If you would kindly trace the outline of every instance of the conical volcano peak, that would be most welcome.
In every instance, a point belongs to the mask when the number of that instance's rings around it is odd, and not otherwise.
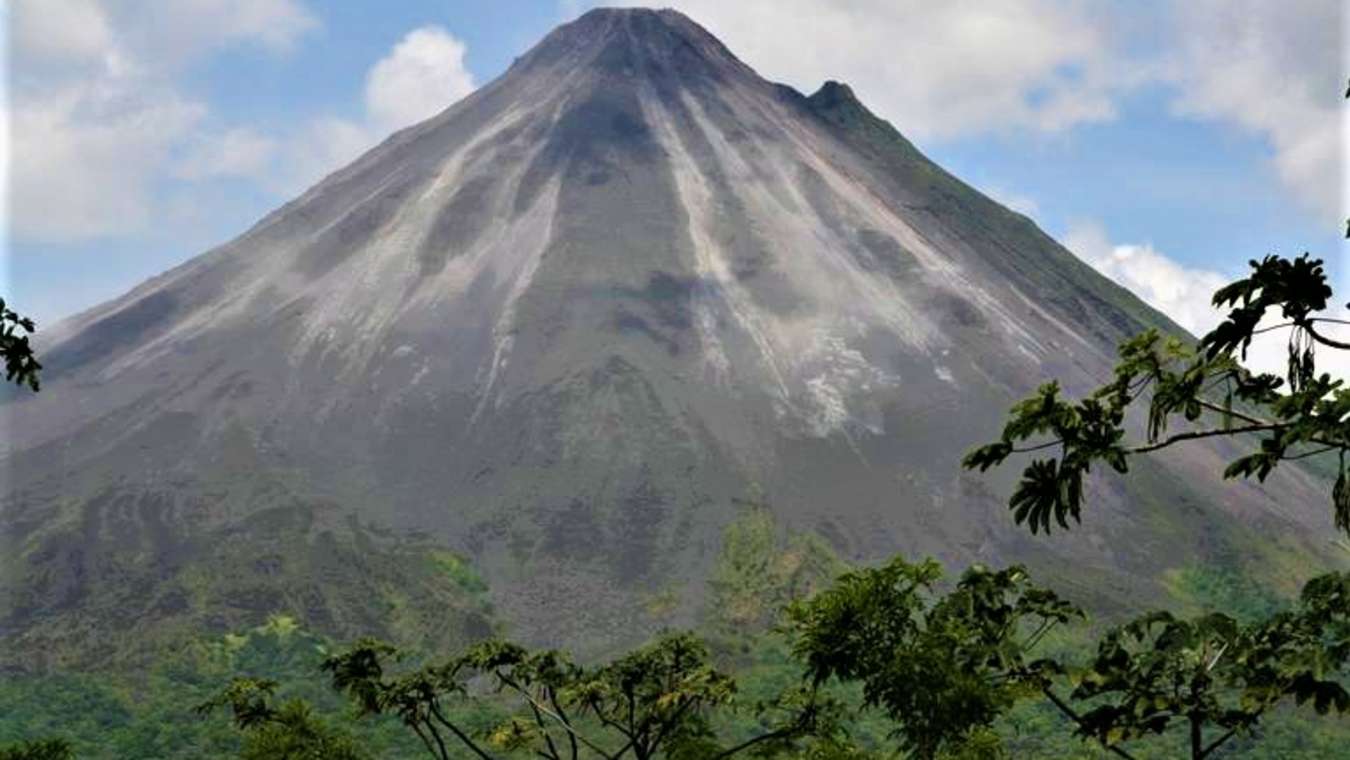
[[[419,547],[439,545],[482,571],[496,614],[527,642],[586,643],[594,657],[668,626],[694,622],[736,503],[764,483],[775,520],[822,535],[842,554],[868,563],[898,552],[1030,564],[1047,575],[1073,573],[1123,589],[1145,588],[1174,557],[1220,558],[1242,550],[1256,530],[1325,546],[1323,501],[1306,480],[1275,472],[1278,509],[1256,490],[1204,491],[1195,478],[1218,462],[1218,450],[1151,460],[1129,487],[1099,491],[1093,527],[1051,544],[1028,541],[990,485],[961,473],[959,463],[1016,401],[1053,375],[1075,396],[1110,376],[1120,339],[1171,324],[1040,232],[935,165],[837,80],[808,96],[761,78],[699,25],[673,10],[597,9],[554,31],[505,73],[431,119],[398,132],[232,241],[42,334],[44,392],[1,401],[0,471],[0,664],[54,662],[78,642],[92,659],[119,642],[206,625],[221,635],[260,624],[272,610],[296,610],[304,624],[339,639],[439,630],[463,588]],[[1128,499],[1150,506],[1171,497],[1153,483],[1196,483],[1173,531],[1160,537]],[[648,613],[670,588],[681,610]]]
[[[546,37],[525,59],[529,63],[554,65],[564,62],[570,65],[601,69],[610,74],[631,75],[647,74],[676,65],[684,76],[707,74],[710,69],[741,68],[742,64],[716,37],[685,15],[672,9],[626,8],[597,8],[560,27]]]

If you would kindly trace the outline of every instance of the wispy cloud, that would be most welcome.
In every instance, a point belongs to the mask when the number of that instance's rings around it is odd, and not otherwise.
[[[174,176],[187,180],[201,180],[222,177],[253,177],[266,173],[275,161],[280,147],[277,141],[250,127],[245,126],[230,129],[222,133],[209,135],[192,142],[183,156],[171,169]]]
[[[466,45],[439,25],[411,30],[367,71],[361,119],[316,115],[271,133],[256,125],[223,123],[206,101],[186,93],[176,80],[187,66],[234,45],[253,45],[271,54],[286,54],[319,25],[317,17],[298,0],[178,0],[149,7],[130,0],[17,0],[7,10],[16,76],[5,115],[12,137],[12,153],[0,157],[9,163],[10,186],[23,188],[10,200],[9,232],[23,242],[67,243],[142,234],[159,214],[173,214],[175,199],[165,197],[161,184],[170,179],[190,193],[193,184],[224,178],[246,179],[281,197],[294,194],[398,129],[427,118],[473,90],[476,84],[465,63]]]
[[[1276,4],[1259,0],[1194,0],[1175,3],[1173,32],[1175,44],[1168,56],[1168,77],[1178,91],[1172,105],[1178,116],[1226,122],[1263,136],[1271,146],[1273,165],[1281,182],[1306,205],[1336,225],[1345,208],[1346,181],[1345,150],[1350,127],[1344,98],[1345,35],[1350,32],[1350,11],[1341,0],[1296,0]]]
[[[383,57],[374,63],[367,72],[364,93],[364,115],[359,121],[328,116],[314,118],[283,138],[285,162],[258,179],[279,194],[288,195],[301,191],[323,176],[347,163],[394,131],[429,118],[473,91],[477,85],[465,62],[467,45],[441,26],[430,25],[411,30]]]
[[[1150,243],[1111,243],[1101,225],[1089,222],[1074,223],[1062,238],[1063,244],[1103,274],[1129,289],[1147,303],[1167,315],[1192,334],[1202,335],[1214,327],[1222,318],[1222,313],[1211,306],[1211,298],[1215,291],[1235,278],[1235,273],[1228,274],[1187,266],[1159,251]]]
[[[210,112],[209,104],[183,93],[175,80],[178,67],[224,46],[249,43],[280,52],[317,25],[317,20],[296,0],[187,0],[150,6],[137,2],[93,2],[89,0],[16,0],[7,8],[13,69],[6,115],[10,131],[9,186],[23,189],[8,201],[10,233],[25,241],[68,242],[135,233],[146,228],[160,202],[155,182],[175,173],[177,154],[191,138],[199,137]],[[211,174],[210,162],[187,166],[188,174]],[[220,148],[239,147],[239,131],[226,131],[221,137],[235,141]],[[214,168],[231,170],[225,163]]]

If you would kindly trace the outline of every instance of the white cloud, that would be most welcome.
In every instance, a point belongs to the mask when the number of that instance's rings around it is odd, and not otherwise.
[[[216,44],[227,44],[234,40],[251,40],[275,50],[289,49],[297,38],[318,26],[318,21],[303,4],[294,0],[177,0],[167,5],[166,23],[180,31],[187,25],[203,30],[203,37],[216,40]]]
[[[1202,335],[1222,320],[1222,314],[1210,305],[1213,292],[1235,278],[1217,272],[1188,267],[1159,252],[1150,244],[1111,244],[1101,226],[1091,223],[1078,223],[1071,226],[1062,241],[1064,245],[1100,272],[1133,292],[1147,303],[1165,314],[1194,335]]]
[[[173,145],[190,133],[205,115],[205,107],[166,90],[154,90],[138,76],[106,72],[98,77],[61,86],[48,92],[16,96],[11,116],[12,150],[10,181],[15,190],[11,199],[12,232],[21,239],[48,241],[76,240],[135,231],[147,224],[154,203],[153,181],[168,162]]]
[[[14,47],[13,53],[20,61],[39,62],[78,62],[99,61],[113,49],[111,28],[103,9],[93,0],[42,0],[40,12],[34,0],[15,0],[9,20]]]
[[[180,65],[224,48],[240,44],[257,46],[274,53],[288,52],[302,36],[317,29],[321,24],[300,0],[173,0],[169,2],[147,3],[143,0],[104,0],[115,26],[127,45],[158,64]]]
[[[877,111],[893,121],[902,132],[918,138],[940,138],[1017,129],[1058,132],[1076,125],[1115,118],[1115,93],[1139,78],[1118,54],[1119,46],[1106,20],[1084,4],[1070,0],[1005,0],[996,4],[979,0],[852,0],[845,2],[818,0],[653,0],[649,5],[672,5],[700,22],[761,73],[810,92],[827,79],[844,79]]]
[[[368,73],[365,96],[368,115],[373,123],[392,130],[421,121],[437,113],[474,90],[476,85],[464,62],[466,45],[441,27],[428,26],[413,30],[398,43],[389,55],[377,62]]]
[[[222,177],[255,177],[268,171],[276,156],[279,147],[277,141],[248,127],[241,127],[228,130],[221,134],[213,134],[195,141],[173,168],[173,174],[180,179],[198,180]]]
[[[222,142],[215,154],[191,155],[202,131],[211,128],[207,104],[183,94],[173,80],[178,66],[228,44],[256,44],[268,50],[282,50],[317,23],[297,0],[186,0],[148,5],[138,0],[14,0],[5,7],[14,67],[4,113],[10,129],[9,184],[16,189],[8,203],[8,229],[17,238],[30,241],[69,242],[144,231],[161,203],[156,184],[167,176],[203,177],[239,174],[258,161],[262,145],[245,132],[220,129]],[[175,157],[180,150],[190,153],[184,164]]]
[[[10,240],[10,145],[10,123],[8,71],[4,69],[5,63],[0,63],[0,263],[0,294],[13,292],[10,280],[10,267],[5,265],[11,261]],[[0,34],[0,62],[8,62],[10,58],[10,48],[9,35]],[[11,23],[9,6],[0,6],[0,28],[9,29]]]
[[[222,48],[238,44],[252,44],[274,52],[288,51],[298,38],[320,26],[316,17],[298,0],[178,0],[150,3],[140,0],[10,0],[16,69],[26,70],[56,63],[102,63],[111,55],[127,56],[158,68],[178,66]]]
[[[283,133],[270,135],[249,126],[232,126],[213,119],[207,104],[184,94],[175,79],[185,66],[230,45],[252,45],[272,53],[284,53],[319,23],[300,0],[185,0],[147,5],[140,0],[16,0],[4,8],[13,50],[12,102],[4,109],[14,148],[0,157],[9,164],[10,185],[21,189],[10,197],[9,232],[27,241],[68,242],[139,233],[156,214],[170,210],[157,185],[165,179],[204,181],[220,178],[248,178],[281,195],[294,193],[353,158],[391,132],[431,116],[473,90],[475,82],[465,66],[465,45],[440,26],[414,29],[369,70],[364,95],[364,115],[356,120],[317,116]]]
[[[1174,3],[1174,48],[1170,60],[1169,77],[1179,90],[1173,106],[1178,115],[1227,121],[1265,137],[1272,147],[1274,167],[1283,184],[1311,208],[1338,225],[1346,204],[1345,148],[1348,131],[1344,92],[1348,8],[1342,0],[1289,0],[1277,4],[1260,0],[1194,0]]]
[[[280,195],[295,194],[354,159],[393,132],[431,117],[472,92],[477,84],[465,65],[466,45],[440,26],[430,25],[411,30],[382,58],[373,64],[367,73],[364,97],[364,115],[358,120],[327,117],[314,118],[284,138],[286,163],[260,180]]]

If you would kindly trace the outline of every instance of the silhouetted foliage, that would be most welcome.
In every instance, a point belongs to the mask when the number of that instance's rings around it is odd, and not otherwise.
[[[0,297],[0,354],[4,358],[6,370],[6,382],[13,382],[21,386],[26,385],[34,391],[39,391],[39,373],[41,366],[33,352],[28,336],[37,330],[33,320],[22,316],[7,307],[4,300]]]

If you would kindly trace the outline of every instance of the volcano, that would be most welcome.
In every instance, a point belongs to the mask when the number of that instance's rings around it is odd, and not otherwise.
[[[1146,328],[1181,330],[1073,256],[1023,216],[1000,206],[935,165],[839,82],[808,96],[761,78],[704,29],[675,11],[595,10],[555,30],[494,81],[429,120],[399,132],[231,241],[43,333],[40,349],[47,368],[42,393],[6,397],[0,638],[27,663],[84,662],[173,630],[227,630],[284,610],[333,635],[474,637],[502,621],[522,639],[602,648],[669,624],[641,604],[659,591],[677,596],[676,624],[696,619],[710,565],[739,499],[756,492],[785,526],[818,533],[845,557],[868,562],[899,552],[962,564],[1024,562],[1067,593],[1103,606],[1162,594],[1167,570],[1238,555],[1275,567],[1326,561],[1327,491],[1291,466],[1270,479],[1279,501],[1251,484],[1217,482],[1227,449],[1197,447],[1142,462],[1129,477],[1095,483],[1082,527],[1046,540],[1014,525],[1006,510],[1007,477],[963,474],[962,453],[996,436],[1009,405],[1052,376],[1078,392],[1109,378],[1117,342]]]

